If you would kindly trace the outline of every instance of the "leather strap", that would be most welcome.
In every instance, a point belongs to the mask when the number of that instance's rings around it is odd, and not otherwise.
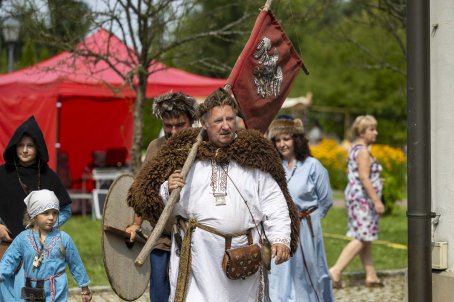
[[[301,219],[306,219],[311,235],[312,239],[313,238],[315,237],[312,224],[311,216],[310,216],[314,211],[318,209],[319,208],[315,206],[310,208],[309,208],[298,213],[298,217]]]
[[[237,236],[226,235],[225,238],[225,250],[227,250],[231,248],[231,244],[233,236],[234,237],[239,237]],[[252,245],[253,243],[253,241],[251,229],[248,229],[246,234],[248,241],[248,245]],[[239,236],[241,236],[240,234]]]

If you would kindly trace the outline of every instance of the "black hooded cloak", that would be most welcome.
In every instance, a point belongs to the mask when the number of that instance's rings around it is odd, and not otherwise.
[[[12,233],[12,239],[24,230],[23,221],[23,217],[26,210],[26,206],[24,200],[27,195],[21,185],[17,174],[19,173],[21,181],[31,190],[46,189],[54,191],[60,203],[60,208],[71,203],[70,197],[56,173],[47,164],[49,159],[47,147],[41,130],[33,115],[17,128],[3,153],[5,164],[0,166],[0,217]],[[25,133],[34,139],[37,150],[36,162],[30,166],[25,167],[20,164],[16,154],[16,145],[20,141]],[[37,184],[40,183],[39,189]],[[38,177],[38,170],[40,174]]]

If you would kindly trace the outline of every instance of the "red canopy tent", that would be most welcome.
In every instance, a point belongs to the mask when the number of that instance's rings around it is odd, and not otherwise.
[[[93,150],[105,150],[109,148],[124,148],[131,150],[132,140],[134,91],[124,83],[123,79],[104,61],[75,55],[67,51],[52,58],[28,68],[0,76],[0,151],[3,152],[14,130],[31,115],[35,116],[43,131],[49,151],[50,160],[49,164],[55,171],[57,167],[57,152],[67,153],[72,179],[80,179],[84,169],[92,160],[91,154]],[[225,80],[205,77],[193,74],[174,68],[169,68],[157,61],[150,69],[152,73],[148,79],[147,97],[153,97],[169,91],[181,91],[195,97],[203,97],[225,84]],[[136,59],[126,45],[108,31],[101,29],[83,41],[77,48],[82,51],[87,50],[101,54],[107,54],[114,59],[115,67],[125,75],[130,68],[125,63]],[[0,156],[0,163],[4,161]]]

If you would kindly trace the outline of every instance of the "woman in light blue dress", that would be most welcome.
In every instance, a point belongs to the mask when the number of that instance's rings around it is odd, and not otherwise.
[[[288,189],[297,208],[301,220],[299,245],[297,251],[290,260],[280,265],[272,265],[271,272],[269,276],[269,287],[271,302],[295,302],[302,301],[327,302],[334,301],[331,281],[329,277],[322,233],[321,220],[325,216],[332,205],[332,194],[327,171],[318,160],[312,157],[310,151],[301,120],[297,119],[277,119],[271,123],[269,130],[269,136],[282,158],[282,163],[286,173]]]
[[[91,293],[88,287],[90,281],[82,262],[76,246],[68,234],[54,227],[58,216],[59,203],[57,198],[53,192],[48,190],[31,191],[24,201],[27,205],[27,213],[30,219],[29,228],[19,234],[14,240],[3,256],[0,263],[0,284],[14,275],[15,271],[22,261],[25,277],[31,282],[26,282],[26,286],[35,288],[39,287],[37,283],[42,283],[46,302],[68,301],[68,280],[65,271],[66,263],[78,286],[82,288],[81,294],[83,302],[89,302],[91,298]],[[15,302],[24,300],[16,298]]]

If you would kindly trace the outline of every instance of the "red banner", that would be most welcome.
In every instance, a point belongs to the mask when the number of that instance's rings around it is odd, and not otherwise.
[[[226,83],[231,86],[234,95],[245,118],[246,127],[258,130],[265,133],[269,125],[278,112],[290,91],[293,82],[301,67],[307,72],[301,59],[287,36],[271,12],[262,10],[258,17],[249,39],[238,59]]]

